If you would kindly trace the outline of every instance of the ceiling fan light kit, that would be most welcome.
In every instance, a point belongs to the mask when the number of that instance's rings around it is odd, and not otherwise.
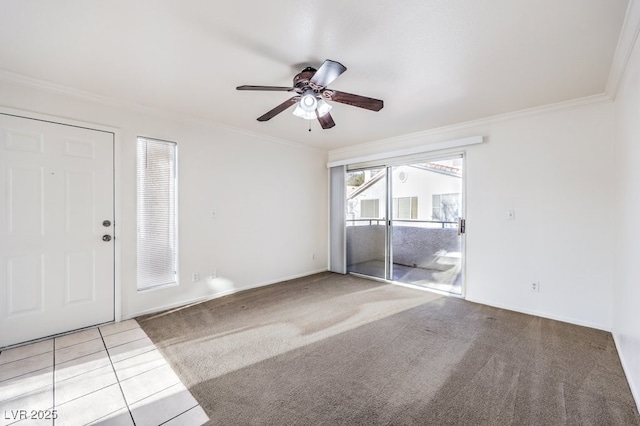
[[[322,128],[327,129],[334,127],[335,123],[330,113],[332,107],[326,100],[337,102],[374,111],[378,111],[383,108],[383,101],[376,99],[348,93],[327,89],[328,85],[344,72],[347,68],[338,62],[326,59],[319,69],[308,67],[294,77],[293,82],[293,87],[242,85],[235,89],[239,90],[278,91],[294,92],[297,94],[256,119],[260,121],[267,121],[296,103],[293,115],[309,120],[317,118]]]
[[[318,102],[315,93],[312,89],[308,89],[303,95],[300,101],[300,105],[305,111],[309,112],[313,112],[316,110]]]
[[[328,103],[321,99],[314,99],[317,105],[310,109],[305,108],[304,97],[293,111],[293,115],[305,119],[310,120],[322,117],[328,113],[333,108]]]
[[[319,117],[321,117],[329,113],[332,108],[332,106],[328,103],[322,99],[318,99],[318,105],[316,110],[318,118]]]

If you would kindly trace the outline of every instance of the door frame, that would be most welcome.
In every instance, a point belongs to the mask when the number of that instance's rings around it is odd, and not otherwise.
[[[113,187],[114,219],[113,217],[114,253],[114,321],[119,323],[122,319],[121,253],[120,238],[118,238],[121,210],[120,193],[121,195],[121,171],[119,166],[121,163],[121,130],[114,127],[71,119],[40,113],[0,106],[0,114],[22,118],[29,119],[70,126],[111,133],[113,136]]]

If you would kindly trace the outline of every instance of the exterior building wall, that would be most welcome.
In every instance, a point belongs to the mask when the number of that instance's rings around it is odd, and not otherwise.
[[[392,168],[393,198],[417,197],[418,201],[417,215],[416,220],[435,220],[432,216],[433,202],[433,195],[440,194],[454,194],[461,193],[461,178],[448,175],[433,171],[405,165]],[[384,177],[367,189],[348,200],[347,219],[361,219],[360,205],[361,200],[378,199],[378,218],[385,218],[385,202],[386,186]],[[406,180],[402,180],[398,177],[401,173],[405,174]]]

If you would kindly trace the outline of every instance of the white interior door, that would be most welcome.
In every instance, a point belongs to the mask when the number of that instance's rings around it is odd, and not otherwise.
[[[0,257],[0,347],[6,346],[114,320],[114,246],[113,133],[0,114]]]

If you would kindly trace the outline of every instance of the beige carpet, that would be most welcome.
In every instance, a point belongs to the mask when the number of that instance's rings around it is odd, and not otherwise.
[[[640,425],[640,421],[610,333],[475,304],[459,299],[348,276],[324,273],[232,295],[173,311],[137,318],[142,328],[157,345],[215,425],[565,425]]]

